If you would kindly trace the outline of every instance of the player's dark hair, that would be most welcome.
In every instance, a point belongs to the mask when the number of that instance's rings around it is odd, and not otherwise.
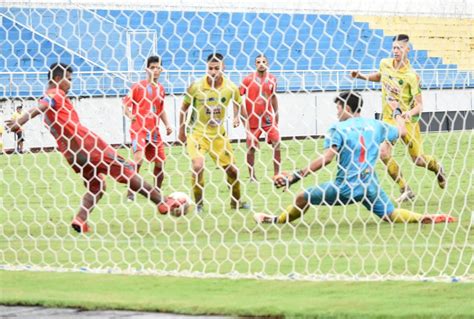
[[[356,92],[350,91],[345,91],[338,94],[340,95],[336,97],[334,101],[335,103],[340,102],[342,103],[345,108],[346,105],[350,107],[352,113],[360,113],[363,105],[363,100],[360,94]]]
[[[405,42],[409,42],[409,36],[405,34],[399,34],[395,36],[394,36],[392,40],[392,42],[401,41]]]
[[[49,69],[50,69],[48,73],[48,80],[49,82],[53,82],[55,77],[59,76],[61,78],[65,77],[66,72],[73,73],[73,68],[69,65],[62,63],[57,62],[52,64],[51,64]]]
[[[255,58],[255,62],[258,58],[265,58],[268,62],[268,60],[267,56],[262,53],[258,54]]]
[[[158,56],[150,56],[149,58],[148,56],[147,63],[147,68],[151,67],[150,66],[150,64],[155,63],[159,63],[160,67],[161,65],[161,58]]]
[[[207,58],[207,62],[223,62],[224,58],[224,56],[222,54],[218,53],[211,53]]]

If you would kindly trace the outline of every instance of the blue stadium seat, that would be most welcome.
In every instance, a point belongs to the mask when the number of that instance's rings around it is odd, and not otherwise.
[[[126,10],[96,10],[36,9],[31,12],[23,8],[13,8],[8,11],[9,17],[3,19],[0,28],[1,54],[0,67],[8,72],[46,72],[49,64],[59,59],[67,63],[73,63],[75,68],[84,72],[97,71],[127,71],[129,67],[126,43],[130,35],[127,30],[142,30],[146,28],[157,33],[157,46],[166,70],[205,70],[204,58],[211,52],[219,51],[226,55],[226,69],[231,70],[249,70],[253,68],[255,55],[262,52],[269,57],[272,69],[285,71],[308,70],[375,69],[382,58],[389,56],[392,44],[391,36],[385,36],[382,30],[371,29],[367,23],[355,22],[351,15],[307,14],[285,14],[225,12],[136,11]],[[426,50],[412,50],[410,57],[415,69],[439,69],[454,73],[439,73],[446,80],[441,84],[450,87],[464,84],[465,79],[471,75],[457,72],[456,65],[443,64],[442,59],[428,57]],[[116,85],[127,85],[126,79],[103,79],[97,90],[98,83],[85,84],[75,91],[78,95],[115,93],[125,88],[117,88]],[[308,89],[336,89],[333,79],[328,78],[326,87],[305,81],[306,88],[298,87],[297,81],[288,81],[287,87],[297,90]],[[184,91],[187,80],[175,77],[169,82],[175,93]],[[33,93],[19,88],[14,92],[7,92],[14,95],[25,95]],[[424,83],[435,85],[432,77],[427,74]],[[131,57],[137,55],[138,48],[132,48]],[[140,69],[141,62],[134,61],[133,65]],[[91,35],[90,30],[103,30]],[[33,34],[30,25],[35,25]]]

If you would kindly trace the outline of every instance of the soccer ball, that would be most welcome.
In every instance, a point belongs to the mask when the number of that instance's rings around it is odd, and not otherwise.
[[[179,206],[170,210],[169,214],[173,216],[178,217],[186,215],[191,209],[192,200],[191,199],[188,195],[182,192],[172,192],[168,197],[180,202]]]

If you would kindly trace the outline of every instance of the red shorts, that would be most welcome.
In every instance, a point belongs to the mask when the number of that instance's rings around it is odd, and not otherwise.
[[[131,130],[130,132],[132,144],[132,149],[134,153],[140,151],[144,152],[146,160],[150,162],[163,162],[166,160],[166,156],[163,142],[159,133],[151,134],[145,130],[143,130],[137,133]]]
[[[272,126],[261,127],[255,128],[250,128],[250,132],[247,136],[247,146],[250,147],[258,148],[259,144],[259,139],[262,133],[264,132],[266,133],[266,137],[265,139],[268,144],[272,144],[277,143],[280,141],[280,137],[278,128],[276,126],[272,125]]]
[[[95,193],[105,189],[105,182],[103,179],[103,175],[108,175],[121,183],[127,183],[136,173],[134,164],[127,161],[121,156],[112,147],[108,147],[103,150],[94,149],[88,153],[84,151],[77,152],[73,155],[69,154],[65,154],[66,158],[71,165],[75,172],[81,174],[84,180],[84,184],[91,192]]]

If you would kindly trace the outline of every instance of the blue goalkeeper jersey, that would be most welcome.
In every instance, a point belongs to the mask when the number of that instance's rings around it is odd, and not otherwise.
[[[379,155],[379,150],[380,144],[386,140],[393,141],[398,138],[398,129],[392,125],[373,119],[355,117],[335,124],[330,128],[326,136],[324,144],[324,148],[336,147],[339,153],[338,164],[338,169],[336,179],[336,184],[348,184],[351,186],[357,186],[363,184],[367,184],[373,181],[377,181],[374,168]]]

